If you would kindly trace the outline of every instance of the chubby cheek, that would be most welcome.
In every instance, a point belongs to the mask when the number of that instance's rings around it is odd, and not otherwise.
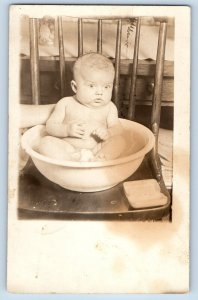
[[[112,96],[112,89],[110,92],[109,90],[106,94],[106,99],[107,99],[111,100]]]
[[[81,87],[80,89],[77,89],[77,94],[79,98],[87,98],[88,93],[87,92],[86,88]]]
[[[91,94],[90,91],[87,91],[86,88],[78,91],[77,90],[77,95],[76,93],[78,100],[79,98],[79,101],[85,104],[89,104],[90,100],[95,96]]]

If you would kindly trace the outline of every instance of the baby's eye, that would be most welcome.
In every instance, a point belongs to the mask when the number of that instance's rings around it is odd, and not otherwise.
[[[89,87],[92,88],[95,86],[93,84],[89,84]]]
[[[110,88],[110,85],[106,85],[105,88],[106,89]]]

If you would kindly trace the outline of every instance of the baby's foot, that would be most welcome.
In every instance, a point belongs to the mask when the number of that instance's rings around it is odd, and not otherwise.
[[[81,149],[81,153],[79,154],[81,154],[80,161],[85,162],[92,161],[94,160],[94,156],[91,150],[87,149]]]
[[[97,154],[95,158],[96,161],[106,161],[105,154],[101,152],[102,153]]]
[[[71,154],[71,159],[74,161],[80,161],[81,157],[81,155],[80,151],[77,151]]]

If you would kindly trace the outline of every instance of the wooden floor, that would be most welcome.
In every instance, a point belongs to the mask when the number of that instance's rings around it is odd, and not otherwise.
[[[122,183],[112,188],[105,191],[88,193],[84,193],[67,190],[53,183],[40,174],[30,159],[25,167],[21,172],[19,180],[18,215],[19,219],[43,219],[88,220],[143,220],[156,220],[156,221],[164,219],[169,220],[171,213],[171,206],[170,199],[167,199],[167,204],[163,206],[157,207],[137,209],[133,209],[130,205],[124,193],[123,187]],[[137,171],[125,181],[154,178],[150,168],[147,156]]]

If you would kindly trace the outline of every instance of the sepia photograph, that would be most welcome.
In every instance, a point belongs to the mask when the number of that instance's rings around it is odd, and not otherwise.
[[[12,292],[53,293],[89,293],[151,293],[184,292],[188,291],[189,195],[189,120],[190,10],[186,7],[155,7],[79,5],[12,5],[10,9],[9,76],[9,170],[8,225],[8,290]],[[57,250],[62,242],[63,247],[60,256],[66,263],[76,253],[78,264],[68,279],[68,270],[60,270],[61,260],[57,262]],[[170,283],[165,261],[175,268],[171,277],[183,272],[181,277]],[[18,279],[14,280],[17,268],[21,266],[20,260],[14,261],[21,250],[23,254],[23,270]],[[98,279],[106,268],[112,275],[99,286]],[[157,264],[150,270],[152,281],[142,274],[155,259]],[[92,266],[93,260],[99,266],[101,260],[105,267],[96,274]],[[147,244],[159,242],[156,248],[151,244],[151,258],[147,257]],[[136,256],[135,268],[127,254],[131,246],[131,257]],[[83,257],[88,266],[83,265],[79,253],[80,249],[87,254]],[[123,243],[119,240],[128,235],[130,241]],[[53,285],[43,282],[53,277]],[[25,246],[22,241],[27,235],[29,242]],[[36,241],[36,253],[30,250]],[[138,284],[140,278],[146,282],[142,286]],[[157,279],[160,269],[163,280]],[[49,249],[54,242],[54,252]],[[95,246],[91,251],[91,240]],[[165,249],[163,243],[170,243]],[[121,259],[123,249],[126,255]],[[54,260],[48,265],[48,258]],[[137,246],[139,237],[142,244]],[[61,233],[66,238],[63,243]],[[143,247],[140,255],[138,247]],[[58,280],[60,274],[65,279]],[[97,241],[98,233],[102,240]],[[131,262],[126,266],[127,258]],[[23,280],[27,276],[27,285]],[[45,238],[50,235],[50,241]]]
[[[22,145],[20,161],[19,192],[19,218],[33,217],[85,219],[89,218],[98,219],[165,220],[171,220],[172,164],[173,137],[174,83],[174,18],[160,17],[150,17],[118,18],[109,16],[102,19],[59,16],[44,16],[40,19],[22,14],[20,21],[21,35],[20,64],[20,94]]]

